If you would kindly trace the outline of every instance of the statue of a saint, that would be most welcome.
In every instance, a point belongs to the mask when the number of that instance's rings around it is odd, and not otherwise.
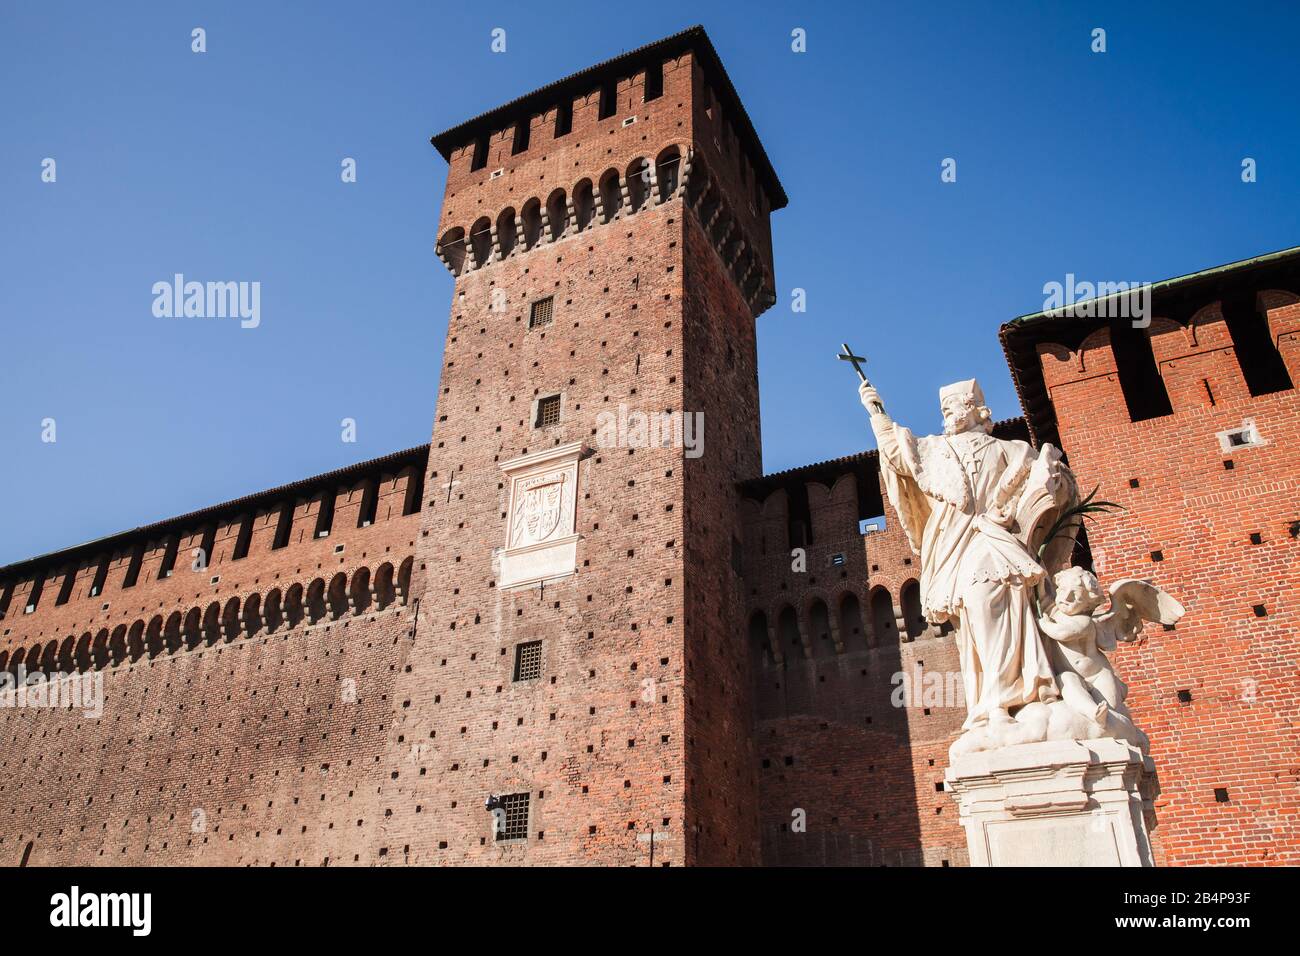
[[[939,393],[945,433],[919,438],[889,417],[875,388],[864,380],[858,390],[878,443],[880,469],[887,494],[913,550],[919,554],[921,602],[928,622],[952,624],[959,653],[968,714],[963,727],[972,747],[979,749],[1024,740],[1026,730],[1015,726],[1014,717],[1026,705],[1058,701],[1061,691],[1039,623],[1038,589],[1045,576],[1067,562],[1074,542],[1073,529],[1046,542],[1054,518],[1077,502],[1077,487],[1057,450],[1048,444],[1038,451],[1024,441],[993,438],[991,416],[978,382],[970,380],[947,385]]]

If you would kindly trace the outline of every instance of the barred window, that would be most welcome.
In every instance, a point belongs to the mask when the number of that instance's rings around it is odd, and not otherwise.
[[[531,305],[529,328],[535,328],[551,324],[553,320],[553,296],[535,301]]]
[[[558,424],[560,420],[560,395],[551,395],[538,400],[535,427],[546,427]]]
[[[541,678],[541,659],[542,641],[538,641],[523,643],[516,646],[513,680],[517,682]]]
[[[496,841],[526,839],[528,835],[528,822],[530,799],[530,794],[525,792],[500,796],[499,808],[501,812],[495,815],[497,829]]]

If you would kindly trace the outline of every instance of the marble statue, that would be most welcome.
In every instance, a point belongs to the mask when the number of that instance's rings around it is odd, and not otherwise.
[[[940,389],[943,435],[919,437],[890,418],[876,389],[864,378],[858,390],[877,440],[883,485],[909,543],[921,560],[920,585],[922,608],[929,623],[953,626],[968,711],[961,736],[951,747],[952,756],[1047,740],[1085,740],[1114,737],[1147,749],[1146,737],[1135,727],[1124,704],[1125,688],[1103,654],[1119,640],[1134,641],[1146,619],[1172,623],[1182,615],[1183,607],[1154,585],[1126,579],[1112,587],[1110,610],[1096,614],[1106,595],[1092,573],[1069,565],[1079,521],[1070,512],[1080,502],[1076,480],[1051,443],[1037,450],[1024,441],[995,438],[980,384],[970,379]]]
[[[1104,652],[1115,650],[1118,642],[1136,642],[1146,620],[1172,625],[1186,612],[1182,605],[1158,587],[1143,581],[1123,578],[1110,587],[1111,610],[1101,613],[1095,612],[1107,599],[1095,575],[1080,567],[1068,567],[1055,574],[1055,592],[1039,621],[1041,631],[1050,639],[1053,668],[1059,679],[1063,701],[1081,716],[1107,731],[1107,735],[1138,744],[1144,753],[1149,749],[1146,735],[1135,726],[1124,702],[1128,689],[1114,671]]]

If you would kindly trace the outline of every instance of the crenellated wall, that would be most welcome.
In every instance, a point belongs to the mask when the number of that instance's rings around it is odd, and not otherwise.
[[[1160,864],[1294,864],[1299,862],[1300,752],[1300,641],[1300,401],[1296,393],[1300,297],[1265,283],[1292,280],[1243,272],[1215,283],[1156,295],[1150,327],[1113,345],[1111,328],[1084,330],[1046,320],[1033,335],[1061,444],[1083,488],[1126,509],[1087,525],[1094,565],[1104,584],[1126,576],[1152,580],[1182,601],[1188,613],[1172,630],[1149,624],[1140,644],[1122,646],[1113,656],[1137,722],[1150,735],[1161,787],[1154,838]],[[1145,389],[1168,397],[1164,412],[1124,388],[1117,370],[1147,345],[1159,379],[1146,379]]]
[[[358,569],[392,567],[390,587],[406,586],[418,529],[423,473],[428,457],[427,445],[314,478],[0,569],[0,668],[12,667],[25,658],[68,665],[76,658],[115,663],[200,641],[199,624],[239,629],[227,620],[257,600],[302,594],[303,614],[312,613],[308,603],[341,575],[355,583]],[[340,600],[356,602],[361,598],[345,594]]]
[[[919,563],[883,493],[873,452],[746,482],[742,507],[747,625],[761,803],[763,862],[768,865],[965,865],[969,857],[956,812],[942,786],[948,748],[965,717],[956,647],[951,636],[922,620],[919,596]],[[1005,437],[1023,437],[1015,422],[998,426]],[[862,530],[869,520],[877,530]]]

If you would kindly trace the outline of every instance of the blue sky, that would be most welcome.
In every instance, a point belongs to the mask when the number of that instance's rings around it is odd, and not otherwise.
[[[843,339],[870,357],[868,371],[896,418],[923,430],[938,428],[937,386],[977,375],[998,418],[1020,414],[995,333],[1001,321],[1042,307],[1044,283],[1065,279],[1152,281],[1300,243],[1300,128],[1296,125],[1294,41],[1300,19],[1294,4],[929,3],[904,10],[885,4],[701,3],[232,3],[5,3],[0,9],[0,494],[0,565],[429,440],[452,282],[432,252],[445,169],[428,136],[523,92],[699,21],[708,29],[788,191],[791,205],[773,218],[779,303],[758,320],[765,469],[770,472],[871,447],[850,368],[832,358]],[[262,283],[261,325],[154,318],[151,286],[176,274]],[[358,183],[340,183],[341,158],[357,159]],[[791,288],[806,289],[808,312],[790,311]],[[207,53],[190,52],[193,27],[207,30]],[[494,27],[507,30],[507,53],[489,51]],[[807,53],[790,51],[792,29],[807,30]],[[342,418],[357,420],[357,442],[340,441]],[[1244,157],[1257,160],[1258,182],[1240,181]],[[1107,52],[1090,52],[1093,28],[1106,29]],[[957,182],[940,182],[940,163],[957,160]],[[44,158],[56,159],[57,183],[40,181]],[[44,419],[55,419],[57,442],[41,441]]]

